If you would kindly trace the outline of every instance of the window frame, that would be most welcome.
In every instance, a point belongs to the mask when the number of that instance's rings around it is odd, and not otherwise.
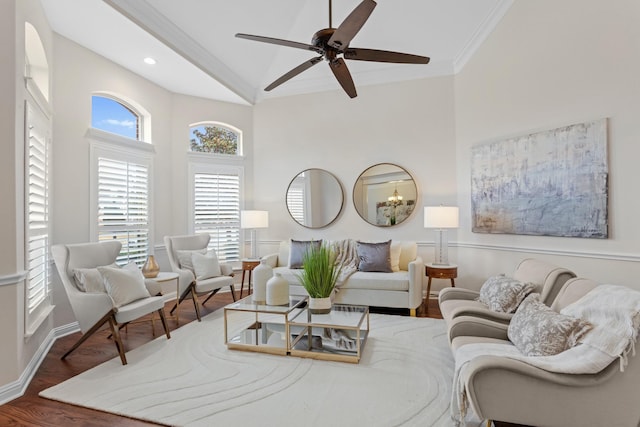
[[[52,301],[52,260],[50,254],[52,230],[51,211],[51,181],[52,171],[50,158],[52,143],[52,115],[49,104],[35,85],[29,85],[27,79],[27,97],[25,101],[24,118],[24,141],[23,145],[24,161],[23,201],[24,205],[24,255],[23,259],[25,272],[24,281],[24,334],[25,338],[31,337],[54,309]],[[45,202],[46,219],[44,229],[46,238],[43,267],[45,276],[44,295],[30,311],[29,304],[31,298],[30,291],[30,238],[31,234],[30,223],[30,179],[31,169],[29,165],[30,149],[30,127],[34,122],[41,127],[40,131],[44,133],[45,145]]]
[[[121,105],[138,118],[138,139],[129,138],[112,132],[110,132],[90,126],[90,130],[117,137],[117,139],[127,141],[133,141],[151,144],[151,125],[150,114],[143,108],[135,102],[120,95],[108,92],[93,92],[91,95],[91,104],[94,96],[109,99]],[[93,120],[93,111],[91,106],[91,120]],[[104,136],[105,139],[109,139],[108,136]]]
[[[221,159],[238,158],[236,157],[244,158],[244,152],[243,133],[241,129],[226,123],[215,121],[201,121],[189,125],[188,153],[193,154],[198,154],[208,156],[216,156]],[[223,128],[236,134],[238,138],[237,154],[227,154],[192,151],[190,147],[190,138],[193,127],[208,126]]]
[[[188,233],[193,234],[197,233],[194,221],[195,219],[195,174],[209,174],[232,173],[237,174],[239,178],[239,187],[238,191],[239,201],[239,212],[244,209],[244,190],[245,186],[244,177],[245,171],[244,160],[240,156],[224,155],[209,153],[193,152],[189,150],[187,154],[188,172],[188,201],[187,205],[188,225]],[[241,227],[238,219],[239,241],[239,261],[244,257],[244,250],[243,250],[245,238],[244,231]]]
[[[140,144],[136,141],[119,135],[97,129],[91,128],[87,132],[90,148],[90,241],[98,243],[100,230],[99,223],[98,187],[99,179],[99,158],[105,158],[122,162],[141,164],[147,167],[148,179],[147,197],[148,209],[148,242],[147,255],[153,254],[155,246],[154,223],[154,175],[153,164],[155,149],[151,144]]]

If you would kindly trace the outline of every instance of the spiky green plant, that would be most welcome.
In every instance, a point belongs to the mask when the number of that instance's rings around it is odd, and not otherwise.
[[[335,286],[337,280],[341,272],[341,266],[335,266],[336,255],[332,249],[323,244],[319,246],[311,245],[309,249],[303,256],[303,269],[302,273],[298,275],[298,280],[305,289],[311,298],[325,298],[330,296]]]

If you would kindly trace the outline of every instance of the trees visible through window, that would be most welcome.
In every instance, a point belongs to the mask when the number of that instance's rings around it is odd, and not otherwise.
[[[240,155],[240,132],[229,127],[224,126],[217,124],[209,123],[196,125],[190,127],[190,151],[197,152],[217,154]]]
[[[131,108],[119,101],[104,96],[92,95],[92,121],[91,126],[95,128],[125,137],[137,140],[141,140],[140,127],[140,116]]]

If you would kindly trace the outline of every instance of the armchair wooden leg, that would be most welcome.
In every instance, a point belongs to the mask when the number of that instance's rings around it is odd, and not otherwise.
[[[193,285],[191,288],[191,293],[195,309],[197,318],[199,322],[201,321],[201,317],[199,307],[199,305],[194,287]]]
[[[203,305],[212,297],[219,291],[219,289],[215,289],[210,293],[203,303]],[[235,300],[235,294],[234,296],[234,302]]]
[[[112,313],[108,320],[116,346],[117,346],[121,361],[123,365],[127,364],[126,356],[125,355],[123,343],[122,343],[118,326],[115,317]]]
[[[61,358],[63,360],[71,353],[76,349],[87,339],[95,332],[102,327],[102,325],[110,319],[114,315],[112,311],[107,312],[98,322],[85,333],[81,337]]]
[[[492,420],[488,419],[487,422],[486,427],[491,427],[492,425]]]
[[[167,339],[171,339],[170,334],[167,323],[164,311],[164,308],[160,308],[158,311],[161,321],[162,324],[164,328]]]
[[[230,285],[230,289],[233,300],[235,302],[237,301],[236,296],[234,290],[234,285],[232,285],[234,284]]]

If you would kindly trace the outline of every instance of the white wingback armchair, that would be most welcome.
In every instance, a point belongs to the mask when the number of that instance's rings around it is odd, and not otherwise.
[[[88,292],[80,290],[76,284],[74,277],[74,269],[93,269],[99,267],[112,265],[116,260],[121,248],[121,243],[117,241],[107,241],[109,242],[60,245],[54,245],[51,250],[59,275],[82,333],[81,338],[60,358],[64,359],[84,342],[90,336],[108,322],[123,365],[127,364],[124,348],[119,331],[121,327],[134,320],[155,311],[159,314],[166,336],[170,339],[170,334],[164,314],[164,301],[162,297],[147,296],[115,308],[113,299],[105,292]]]
[[[201,320],[199,304],[197,299],[197,295],[210,293],[203,303],[204,304],[224,286],[229,286],[234,302],[236,299],[233,287],[233,270],[231,266],[224,263],[220,263],[221,276],[208,278],[203,280],[197,279],[193,270],[182,265],[181,266],[180,251],[205,252],[208,246],[210,238],[210,234],[196,234],[194,235],[170,236],[165,236],[164,239],[168,257],[172,270],[179,274],[179,291],[178,300],[172,309],[171,314],[190,293],[194,304],[198,321]]]

